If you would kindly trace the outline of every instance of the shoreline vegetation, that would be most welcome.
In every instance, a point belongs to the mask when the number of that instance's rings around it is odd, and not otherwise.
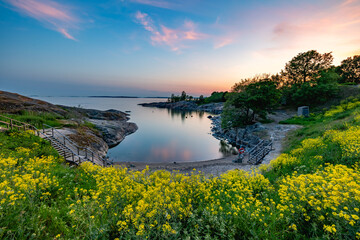
[[[43,129],[43,123],[56,128],[60,132],[82,147],[87,147],[94,151],[98,152],[100,156],[105,157],[109,148],[118,145],[126,136],[135,132],[138,128],[136,124],[129,121],[129,114],[115,110],[111,110],[104,111],[92,109],[85,109],[77,107],[71,107],[59,105],[54,105],[47,102],[27,97],[14,93],[0,91],[0,113],[17,120],[31,124],[39,129]]]
[[[233,139],[235,146],[249,147],[240,136],[251,130],[251,134],[273,139],[277,150],[269,154],[263,164],[249,171],[220,169],[221,163],[230,159],[219,159],[217,164],[207,160],[208,167],[216,169],[209,175],[201,167],[191,170],[182,163],[172,163],[174,167],[162,166],[154,164],[152,168],[139,166],[138,171],[122,166],[101,167],[87,162],[77,167],[69,166],[47,142],[27,132],[9,131],[0,132],[0,238],[11,239],[230,239],[360,239],[360,98],[358,86],[341,86],[360,83],[360,55],[344,60],[340,66],[333,66],[331,53],[322,54],[312,50],[298,55],[285,65],[285,69],[278,75],[261,75],[236,83],[229,93],[222,94],[225,100],[218,128]],[[47,103],[26,98],[25,112],[19,116],[37,123],[52,121],[60,125],[73,124],[53,116],[67,110],[49,105],[45,108],[54,112],[35,116],[29,114],[28,109],[37,110]],[[295,116],[284,111],[305,104],[311,106],[309,116]],[[184,92],[179,96],[172,96],[170,101],[173,105],[183,101],[189,102],[194,101]],[[17,104],[0,104],[15,112]],[[93,113],[114,116],[120,113],[110,111]],[[95,125],[84,121],[78,126],[91,128]],[[17,99],[25,97],[12,95]],[[267,130],[270,135],[264,135]]]
[[[120,167],[101,167],[86,162],[76,169],[65,164],[62,159],[47,142],[29,133],[12,131],[1,133],[0,173],[0,225],[2,238],[29,239],[174,239],[195,237],[201,239],[353,239],[360,238],[360,170],[358,161],[360,157],[360,98],[353,98],[320,113],[313,114],[308,118],[296,117],[283,121],[284,125],[295,123],[304,126],[289,134],[284,152],[269,164],[260,166],[255,172],[247,173],[243,171],[233,170],[216,177],[206,176],[196,170],[186,174],[161,170],[151,171],[147,168],[141,171],[134,171]]]

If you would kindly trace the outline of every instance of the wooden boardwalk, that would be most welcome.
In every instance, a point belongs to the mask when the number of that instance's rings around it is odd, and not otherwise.
[[[261,163],[264,158],[272,149],[272,141],[271,141],[268,143],[267,143],[263,140],[261,140],[258,144],[247,152],[241,154],[240,153],[238,159],[234,162],[241,162],[245,164],[251,164],[256,165]]]
[[[35,135],[40,137],[50,142],[54,148],[67,162],[78,165],[83,162],[91,162],[98,165],[106,167],[106,166],[111,165],[107,159],[100,156],[98,154],[87,148],[81,147],[76,144],[67,137],[60,133],[59,131],[52,127],[44,124],[41,130],[29,124],[1,115],[0,116],[0,130],[14,130],[25,131],[29,130],[31,132]]]
[[[264,158],[272,149],[272,142],[271,142],[267,144],[266,145],[264,140],[261,140],[255,147],[250,150],[248,154],[249,154],[248,163],[256,165],[261,163]]]

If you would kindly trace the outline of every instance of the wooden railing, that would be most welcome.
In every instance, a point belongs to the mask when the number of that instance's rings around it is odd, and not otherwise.
[[[68,138],[53,127],[45,124],[43,124],[43,128],[40,130],[34,126],[30,124],[26,123],[10,118],[6,116],[0,115],[0,127],[4,128],[8,130],[12,130],[25,131],[30,130],[33,134],[49,141],[56,150],[63,156],[65,160],[79,164],[82,162],[87,161],[104,166],[111,165],[107,158],[104,158],[89,149],[84,147],[80,147]]]
[[[0,127],[3,127],[8,130],[12,130],[15,129],[20,131],[21,130],[25,131],[28,130],[33,130],[36,128],[31,125],[14,119],[1,115],[0,116]]]
[[[49,125],[43,123],[43,127],[42,132],[49,137],[55,138],[56,139],[62,144],[78,155],[82,156],[87,160],[95,164],[106,166],[110,164],[111,164],[106,158],[102,157],[101,156],[90,149],[85,147],[81,147],[79,146],[70,139],[55,128]]]

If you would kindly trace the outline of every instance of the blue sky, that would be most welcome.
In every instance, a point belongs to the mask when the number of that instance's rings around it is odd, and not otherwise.
[[[244,1],[184,0],[180,1],[150,0],[79,1],[19,0],[2,0],[0,6],[0,89],[31,95],[114,95],[167,96],[172,92],[179,93],[183,90],[194,95],[208,95],[213,91],[229,90],[233,84],[245,78],[264,73],[277,73],[284,67],[285,63],[298,53],[313,49],[323,52],[333,52],[335,65],[345,58],[360,53],[360,0],[340,0],[296,1],[290,0]]]

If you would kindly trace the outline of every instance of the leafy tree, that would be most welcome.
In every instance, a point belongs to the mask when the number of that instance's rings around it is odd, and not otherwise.
[[[267,113],[277,106],[281,96],[281,91],[277,88],[278,84],[268,75],[262,75],[262,77],[258,76],[254,78],[245,80],[234,85],[232,89],[232,92],[227,95],[227,99],[222,116],[222,126],[225,128],[237,127],[249,124],[253,122],[256,114],[263,118],[266,118]]]
[[[300,84],[288,85],[283,88],[283,96],[285,96],[287,100],[287,104],[296,106],[307,105],[313,106],[314,105],[323,103],[337,95],[339,91],[339,88],[337,83],[340,77],[336,72],[335,68],[331,68],[320,72],[318,77],[311,81]]]
[[[300,85],[303,83],[308,82],[313,80],[319,76],[320,71],[328,69],[331,66],[333,59],[331,52],[329,53],[320,54],[315,50],[311,50],[306,52],[300,53],[291,60],[285,65],[285,69],[281,72],[284,78],[286,83],[292,85],[296,84]]]
[[[203,95],[200,95],[196,102],[199,104],[200,104],[204,103],[204,99],[205,99]]]
[[[171,96],[172,97],[168,98],[168,102],[175,103],[175,102],[184,101],[191,101],[193,100],[193,96],[191,96],[187,95],[185,91],[182,91],[181,96],[177,95],[171,94]]]
[[[252,114],[253,112],[250,107],[247,100],[248,100],[248,94],[245,92],[232,92],[227,95],[227,100],[224,106],[224,108],[221,116],[222,118],[222,126],[224,129],[233,128],[237,128],[243,126],[252,122]]]
[[[280,91],[277,88],[277,83],[273,81],[269,78],[264,78],[257,82],[255,82],[246,86],[245,90],[248,95],[248,100],[250,107],[253,111],[253,115],[256,114],[260,115],[262,118],[266,118],[266,114],[276,107],[278,105],[281,95]]]
[[[184,91],[183,90],[180,97],[180,101],[185,101],[187,98],[186,92]]]
[[[356,55],[352,57],[349,57],[341,62],[340,68],[340,72],[342,77],[343,82],[349,82],[356,83],[360,83],[360,55]]]

